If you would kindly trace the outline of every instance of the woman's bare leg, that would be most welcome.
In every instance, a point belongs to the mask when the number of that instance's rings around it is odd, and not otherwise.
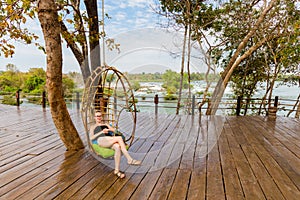
[[[121,150],[123,154],[126,158],[128,162],[132,160],[132,158],[129,154],[126,148],[126,146],[121,136],[117,136],[113,137],[116,142],[120,145]]]
[[[114,137],[105,137],[99,138],[98,143],[100,146],[105,147],[112,147],[116,142],[120,147],[122,152],[126,158],[128,162],[132,160],[132,159],[127,150],[124,142],[121,136],[116,136]]]
[[[125,174],[121,172],[120,171],[120,167],[121,155],[121,151],[120,147],[118,143],[115,143],[112,147],[115,151],[114,157],[115,163],[115,167],[114,174],[120,178],[121,178],[121,179],[125,177]]]
[[[97,142],[99,146],[107,148],[111,148],[116,142],[114,141],[113,137],[101,137],[99,138],[98,138]]]
[[[98,144],[103,147],[112,147],[115,143],[119,144],[120,147],[123,154],[126,158],[128,163],[132,163],[133,159],[129,154],[127,150],[124,142],[121,136],[116,136],[112,137],[103,137],[98,139]],[[139,160],[137,164],[141,163],[140,162]]]
[[[117,171],[117,173],[120,169],[121,153],[121,152],[119,144],[115,143],[112,147],[115,151],[114,157],[115,163],[115,171]]]

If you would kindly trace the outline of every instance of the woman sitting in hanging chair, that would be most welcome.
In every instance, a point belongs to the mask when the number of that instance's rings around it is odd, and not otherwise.
[[[136,160],[134,160],[129,154],[126,148],[126,145],[121,136],[115,136],[111,133],[115,133],[115,129],[108,124],[103,123],[102,120],[102,113],[98,110],[95,114],[95,118],[96,124],[93,125],[90,130],[90,137],[91,143],[96,144],[97,144],[102,147],[109,148],[111,148],[115,150],[114,158],[115,162],[115,167],[114,174],[120,178],[124,178],[125,174],[120,171],[121,152],[125,156],[129,165],[140,165],[142,161]]]

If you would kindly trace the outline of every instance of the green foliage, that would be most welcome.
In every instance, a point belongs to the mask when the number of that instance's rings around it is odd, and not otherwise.
[[[0,73],[0,90],[4,91],[5,92],[14,92],[20,88],[21,88],[23,80],[22,73],[17,70],[16,67],[10,64],[7,67],[7,71],[1,72]]]
[[[180,87],[180,74],[171,70],[167,70],[162,76],[163,80],[163,85],[161,86],[167,90],[167,94],[175,94]],[[187,89],[189,84],[188,83],[188,74],[186,73],[184,73],[183,80],[183,89]]]
[[[2,104],[13,105],[17,105],[16,99],[15,96],[11,95],[4,95],[3,98],[2,103],[1,101]],[[20,101],[20,104],[24,102]]]
[[[140,82],[160,82],[164,81],[162,79],[162,74],[158,73],[153,73],[155,74],[150,73],[134,74],[130,74],[126,73],[126,75],[132,84],[134,84],[135,81]]]
[[[132,81],[131,85],[133,90],[136,91],[140,89],[140,87],[141,87],[139,82],[137,81]]]
[[[175,100],[179,98],[175,95],[173,94],[168,93],[170,94],[166,94],[164,97],[165,100]]]
[[[16,66],[9,64],[7,67],[7,71],[1,72],[0,73],[0,89],[3,93],[7,92],[14,93],[19,89],[24,93],[35,94],[40,94],[44,91],[46,91],[46,72],[41,68],[32,68],[27,72],[19,72],[16,67]],[[63,75],[62,82],[63,80],[63,88],[64,94],[66,97],[70,97],[74,93],[75,85],[75,84],[72,78],[67,75]],[[33,101],[35,101],[34,98]]]
[[[210,5],[204,0],[196,0],[192,1],[188,0],[184,1],[180,0],[160,0],[161,6],[161,10],[160,12],[166,16],[168,16],[170,20],[174,20],[177,24],[187,25],[187,24],[191,25],[200,26],[206,29],[210,27],[211,26],[211,22],[213,19],[215,15],[212,9],[212,5]]]
[[[234,91],[235,97],[240,96],[244,98],[251,98],[254,94],[259,83],[263,82],[264,80],[268,78],[267,70],[265,69],[265,65],[264,54],[261,52],[255,52],[254,54],[249,57],[250,58],[246,60],[239,65],[234,71],[231,79],[232,83],[232,87]]]
[[[300,15],[299,10],[295,8],[295,2],[284,0],[275,2],[273,7],[267,13],[259,24],[255,34],[247,41],[246,45],[240,53],[240,57],[244,56],[247,51],[266,38],[270,38],[253,52],[249,54],[246,60],[242,61],[238,67],[236,67],[231,77],[232,84],[235,95],[242,96],[250,98],[257,89],[258,83],[265,82],[272,80],[278,80],[277,77],[280,74],[289,74],[297,72],[297,66],[300,61],[299,52],[300,47],[299,34]],[[220,46],[212,51],[217,64],[224,69],[228,67],[230,59],[232,59],[233,55],[237,50],[239,45],[242,41],[256,25],[259,18],[261,16],[262,4],[253,4],[253,1],[236,1],[234,0],[229,3],[225,3],[219,11],[220,16],[214,20],[214,25],[211,33],[221,41],[226,41],[224,45]]]
[[[26,79],[24,89],[23,87],[24,91],[24,92],[29,93],[29,92],[36,93],[40,93],[44,90],[45,82],[46,82],[45,79],[40,77],[36,75],[31,75],[33,76],[30,76]]]
[[[67,75],[68,77],[72,79],[75,84],[77,89],[80,88],[83,88],[84,86],[82,74],[77,72],[69,72]],[[82,90],[84,89],[80,89]],[[75,90],[74,92],[76,92]]]
[[[32,97],[28,97],[27,99],[29,103],[31,103],[41,105],[42,103],[42,98],[40,97],[30,96]]]
[[[0,57],[3,53],[5,57],[12,56],[15,52],[15,48],[13,42],[13,40],[19,41],[28,44],[30,44],[39,37],[34,34],[29,32],[27,28],[23,28],[23,26],[27,21],[27,20],[35,17],[35,10],[34,1],[24,0],[11,0],[9,1],[1,1],[0,4]]]
[[[133,85],[135,81],[140,82],[162,82],[164,81],[163,77],[165,73],[169,73],[170,70],[165,71],[167,72],[161,73],[153,73],[131,74],[125,74]],[[191,80],[192,81],[203,80],[205,79],[205,75],[204,73],[200,73],[194,72],[190,74]],[[212,80],[218,79],[218,77],[212,74],[209,74],[208,77],[211,81]],[[177,74],[180,76],[178,73]]]
[[[71,97],[73,93],[75,88],[75,84],[73,80],[66,75],[63,75],[62,81],[63,83],[63,87],[64,95],[67,97]]]

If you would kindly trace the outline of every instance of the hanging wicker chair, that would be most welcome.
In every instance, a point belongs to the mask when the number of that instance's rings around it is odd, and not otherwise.
[[[133,141],[136,127],[136,106],[133,92],[127,77],[115,68],[110,66],[106,66],[104,67],[97,67],[87,81],[82,98],[82,107],[81,114],[87,137],[90,150],[94,153],[104,158],[112,157],[114,154],[114,150],[110,148],[105,148],[95,144],[91,144],[89,134],[90,127],[95,123],[94,117],[95,111],[100,111],[102,114],[103,122],[111,125],[121,133],[124,137],[128,148],[130,147]]]

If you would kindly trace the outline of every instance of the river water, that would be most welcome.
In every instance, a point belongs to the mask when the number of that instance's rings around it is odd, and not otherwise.
[[[175,113],[176,109],[177,101],[175,100],[171,101],[167,101],[163,99],[165,93],[162,87],[162,83],[158,82],[140,82],[142,88],[152,88],[148,90],[139,91],[135,92],[135,95],[138,100],[137,107],[140,112],[154,112],[154,104],[153,102],[155,94],[158,94],[159,98],[159,113]],[[278,95],[279,99],[279,107],[289,109],[296,103],[297,98],[300,93],[300,87],[296,86],[292,86],[281,85],[277,83],[274,88],[273,93],[273,98]],[[204,91],[206,85],[204,81],[198,81],[193,83],[192,93],[196,94],[198,92]],[[22,102],[21,106],[32,107],[41,107],[41,105],[32,104],[27,101],[27,99],[22,99],[23,103]],[[265,94],[265,89],[261,87],[254,96],[256,98],[260,98]],[[226,89],[223,97],[231,97],[233,93],[229,85]],[[68,103],[67,105],[69,109],[77,109],[76,101],[72,103]],[[277,114],[279,115],[286,116],[288,112],[284,109],[280,109]],[[219,114],[228,114],[233,111],[228,112],[219,112]],[[209,91],[212,93],[214,89],[213,85]],[[76,95],[74,93],[73,98],[75,99]],[[2,98],[0,95],[0,102]],[[290,106],[286,106],[287,103]],[[180,112],[184,114],[184,111]],[[183,94],[183,99],[185,96]]]
[[[295,103],[297,98],[300,93],[300,87],[295,85],[291,86],[283,85],[276,82],[273,91],[272,100],[277,96],[279,97],[279,109],[277,114],[285,117],[288,113],[287,109],[292,109],[292,108]],[[147,106],[153,105],[152,101],[155,94],[158,94],[159,97],[163,97],[165,94],[165,92],[160,91],[162,84],[161,82],[141,82],[141,87],[145,89],[135,93],[140,103],[140,107],[138,104],[139,109],[144,112],[153,112],[154,108]],[[159,107],[159,111],[169,113],[175,113],[177,101],[166,101],[160,98],[160,105],[163,107]],[[197,95],[197,92],[202,92],[205,90],[206,84],[204,81],[196,81],[192,83],[193,87],[192,88],[192,93]],[[258,89],[253,98],[257,98],[261,99],[265,93],[265,86]],[[230,85],[226,89],[223,97],[228,98],[233,97],[233,91]],[[217,113],[222,115],[226,115],[231,113],[234,111],[228,110],[226,111],[218,111]],[[215,88],[216,83],[212,83],[212,85],[209,90],[211,94]],[[143,101],[142,97],[145,98],[144,101],[150,101],[150,102],[141,103]],[[187,97],[183,94],[183,98]],[[146,90],[145,88],[151,88]],[[149,90],[152,88],[154,88],[153,90]],[[171,108],[165,108],[167,107],[173,107]],[[233,101],[235,104],[236,100]]]

